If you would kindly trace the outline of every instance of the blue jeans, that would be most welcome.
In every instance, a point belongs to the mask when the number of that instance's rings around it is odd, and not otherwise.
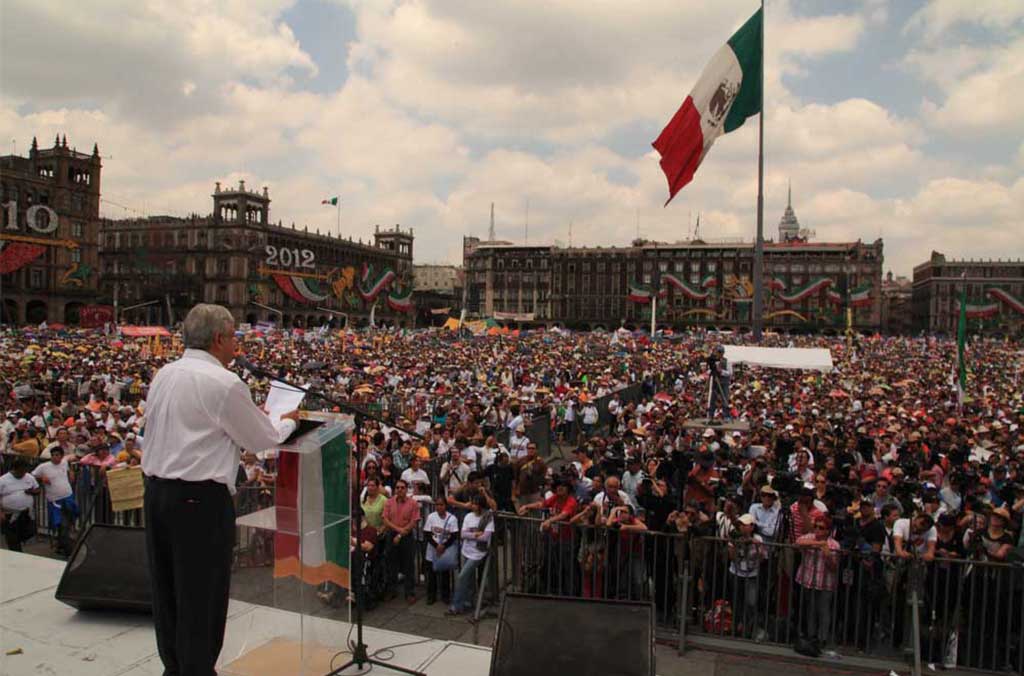
[[[471,601],[476,579],[476,572],[483,564],[487,557],[478,560],[470,559],[464,557],[462,565],[455,582],[455,589],[451,605],[451,609],[457,612],[462,612],[468,610],[472,607]]]

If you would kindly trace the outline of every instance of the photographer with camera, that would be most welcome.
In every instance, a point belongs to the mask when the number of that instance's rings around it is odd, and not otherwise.
[[[573,595],[573,568],[575,564],[573,548],[573,528],[568,524],[578,509],[578,504],[572,493],[571,483],[563,476],[555,477],[552,486],[554,494],[542,501],[520,505],[516,511],[520,516],[524,516],[531,510],[543,510],[547,516],[541,521],[540,530],[549,536],[544,540],[547,581],[550,585],[550,590],[560,595]]]
[[[767,551],[763,545],[764,539],[755,532],[755,518],[749,514],[744,514],[735,520],[736,530],[732,532],[727,547],[729,567],[727,598],[731,599],[732,607],[739,609],[738,619],[743,628],[743,637],[752,637],[759,642],[763,640],[766,634],[763,628],[757,627],[755,632],[758,615],[759,589],[759,574],[762,563],[767,559]]]
[[[714,419],[717,412],[721,410],[723,420],[731,420],[731,415],[729,401],[729,390],[733,373],[731,363],[726,359],[724,346],[718,345],[712,350],[707,359],[707,365],[709,376],[710,395],[707,413],[707,417]]]
[[[1003,667],[1002,656],[1006,654],[1006,643],[1010,637],[1011,604],[1014,594],[1008,594],[1001,574],[1003,569],[995,565],[977,565],[970,568],[967,575],[974,577],[967,584],[968,602],[972,610],[973,617],[987,617],[985,630],[978,626],[969,627],[973,638],[969,643],[971,663],[981,668],[998,669]],[[966,531],[964,537],[964,546],[971,560],[986,563],[1001,563],[1007,560],[1014,546],[1014,539],[1009,529],[1011,518],[1010,512],[1004,507],[996,507],[989,512],[986,523]]]
[[[713,502],[715,498],[715,484],[720,480],[720,475],[715,465],[716,461],[715,456],[707,446],[702,443],[696,462],[688,474],[685,492],[685,498],[687,502],[693,501],[707,503]]]

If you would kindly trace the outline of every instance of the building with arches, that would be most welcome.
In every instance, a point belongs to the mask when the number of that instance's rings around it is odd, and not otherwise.
[[[658,327],[696,327],[743,330],[750,326],[754,245],[751,241],[733,240],[706,241],[696,236],[686,241],[664,242],[635,239],[629,246],[593,247],[523,244],[464,237],[463,260],[467,286],[467,309],[471,316],[508,317],[521,323],[584,328],[649,327],[652,309],[651,296],[658,290],[657,319]],[[811,231],[801,229],[790,200],[778,225],[778,240],[767,240],[764,251],[765,275],[764,319],[766,328],[790,332],[841,332],[846,330],[848,306],[853,329],[876,332],[881,324],[882,241],[816,242]]]
[[[91,153],[82,153],[69,146],[66,136],[56,138],[51,148],[40,148],[34,137],[27,157],[10,154],[0,158],[0,324],[79,323],[83,309],[94,301],[98,287],[98,244],[101,162],[98,146],[94,145]]]
[[[186,217],[156,216],[145,218],[102,221],[100,236],[101,282],[100,295],[104,302],[116,306],[120,321],[169,325],[181,320],[190,308],[198,302],[219,303],[230,309],[237,322],[254,324],[268,322],[294,328],[365,323],[372,311],[377,323],[411,326],[413,231],[397,225],[390,229],[377,226],[372,243],[271,222],[269,189],[251,190],[241,180],[235,188],[216,183],[212,196],[213,213]]]

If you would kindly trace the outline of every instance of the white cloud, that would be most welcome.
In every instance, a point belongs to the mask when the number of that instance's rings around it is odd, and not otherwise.
[[[912,15],[904,28],[904,33],[909,34],[920,32],[926,41],[934,42],[942,38],[944,34],[959,26],[968,25],[979,26],[998,33],[1018,30],[1024,15],[1024,4],[1010,0],[930,0],[927,4]]]
[[[342,233],[366,240],[375,224],[415,227],[417,260],[459,260],[463,234],[486,234],[490,202],[496,203],[498,235],[521,241],[528,200],[531,242],[567,241],[570,221],[575,244],[626,244],[637,234],[666,241],[686,238],[699,211],[703,237],[751,237],[756,215],[756,118],[718,141],[694,180],[666,209],[667,185],[646,138],[631,147],[607,140],[623,128],[654,128],[670,118],[715,50],[748,17],[750,3],[652,0],[640,10],[618,2],[352,2],[357,38],[349,47],[347,81],[335,92],[311,93],[297,85],[319,69],[281,17],[292,0],[110,2],[87,8],[58,1],[4,3],[0,50],[5,97],[0,104],[0,137],[48,141],[59,132],[84,149],[97,140],[104,158],[104,213],[125,216],[116,203],[152,213],[208,213],[214,181],[270,187],[273,219],[333,231],[337,212],[319,205],[323,197],[342,196]],[[1019,252],[1024,144],[1010,164],[944,162],[928,150],[943,134],[986,133],[992,128],[1019,144],[1017,63],[1024,63],[1019,41],[969,46],[915,44],[917,33],[966,21],[930,14],[917,19],[905,65],[940,93],[929,114],[916,118],[894,114],[883,99],[853,98],[826,103],[802,100],[784,85],[801,77],[812,83],[823,57],[842,58],[856,50],[867,30],[883,30],[887,1],[866,0],[852,13],[808,17],[796,14],[789,0],[768,3],[765,232],[773,237],[791,178],[798,216],[825,240],[886,239],[886,265],[906,274],[932,247],[956,256]],[[51,31],[30,44],[25,35]]]

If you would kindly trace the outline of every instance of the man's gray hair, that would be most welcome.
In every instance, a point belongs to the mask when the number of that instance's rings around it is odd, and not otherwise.
[[[223,306],[212,304],[198,304],[190,310],[184,321],[182,330],[184,344],[186,348],[206,350],[211,347],[215,334],[223,334],[233,331],[234,319],[229,310]]]

